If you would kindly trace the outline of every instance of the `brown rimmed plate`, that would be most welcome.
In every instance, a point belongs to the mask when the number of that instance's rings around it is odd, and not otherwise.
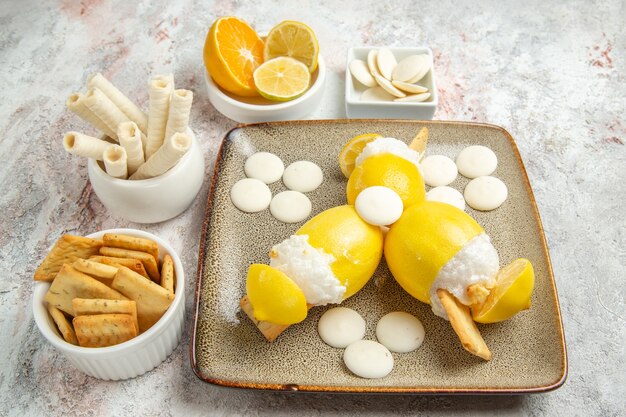
[[[514,140],[507,131],[497,126],[463,122],[354,120],[266,123],[235,128],[225,136],[217,158],[201,239],[196,294],[196,307],[191,347],[192,367],[198,378],[222,386],[271,390],[381,393],[520,393],[549,391],[563,385],[567,372],[566,348],[557,294],[542,226],[528,179]],[[324,170],[325,181],[318,189],[308,194],[313,204],[313,215],[331,207],[345,203],[345,180],[338,167],[337,156],[347,140],[359,134],[373,132],[410,141],[423,125],[431,131],[426,154],[442,154],[453,158],[467,145],[482,144],[494,150],[500,160],[495,175],[507,184],[510,198],[499,208],[489,213],[465,209],[485,228],[499,252],[502,266],[519,257],[529,258],[534,265],[536,281],[531,308],[502,323],[478,326],[494,356],[488,363],[464,351],[448,322],[433,315],[428,306],[412,298],[396,284],[383,261],[372,280],[359,293],[342,304],[359,312],[367,322],[366,339],[375,340],[375,324],[385,313],[401,310],[416,315],[424,325],[427,334],[423,346],[410,354],[394,354],[395,367],[387,378],[370,380],[353,376],[342,363],[342,350],[329,347],[317,335],[317,320],[330,306],[313,308],[304,322],[291,326],[273,343],[268,343],[244,314],[239,311],[239,300],[244,294],[247,268],[252,263],[267,263],[269,249],[295,232],[301,224],[283,224],[274,219],[267,210],[253,214],[242,213],[232,205],[229,196],[230,187],[244,176],[244,160],[256,151],[269,151],[281,157],[286,164],[303,159],[315,162]],[[450,185],[462,192],[468,180],[460,176]],[[269,186],[274,193],[287,189],[280,181]]]

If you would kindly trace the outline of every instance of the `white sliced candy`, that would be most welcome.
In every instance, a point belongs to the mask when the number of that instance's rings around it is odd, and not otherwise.
[[[420,58],[419,69],[414,77],[405,81],[412,84],[417,82],[421,80],[427,74],[431,67],[431,63],[430,56],[426,54],[419,55]]]
[[[235,183],[231,189],[230,196],[233,203],[239,210],[250,213],[257,212],[266,209],[270,204],[272,197],[269,187],[263,182],[257,179],[251,178],[245,178]]]
[[[380,343],[392,352],[403,353],[407,353],[417,349],[422,345],[425,335],[424,327],[419,319],[409,313],[403,312],[393,312],[387,314],[380,319],[376,327],[376,337]]]
[[[366,323],[362,316],[355,311],[345,307],[335,307],[325,312],[320,319],[318,323],[318,331],[320,336],[325,343],[336,348],[344,348],[353,343],[364,338],[366,327]]]
[[[477,210],[484,211],[489,211],[498,208],[506,199],[508,195],[508,190],[505,184],[500,179],[490,176],[481,176],[470,181],[465,188],[464,193],[464,197],[468,205]]]
[[[345,350],[343,354],[343,359],[347,368],[356,375],[365,378],[373,379],[376,378],[382,378],[388,375],[393,368],[394,362],[391,352],[383,345],[374,341],[368,340],[360,340],[349,345]]]
[[[395,97],[388,93],[386,90],[379,86],[370,88],[363,92],[361,96],[361,101],[373,101],[377,102],[382,101],[392,101]]]
[[[430,155],[422,160],[420,165],[421,165],[424,181],[428,185],[432,187],[442,186],[450,184],[456,179],[458,172],[455,162],[451,159],[442,155]]]
[[[391,84],[391,82],[380,75],[375,75],[374,77],[378,84],[390,94],[396,97],[403,98],[401,97],[406,97],[406,94],[399,90]]]
[[[276,219],[285,223],[296,223],[305,220],[310,215],[312,208],[311,202],[307,196],[300,192],[296,191],[284,191],[275,195],[269,206],[271,213]]]
[[[360,192],[355,201],[355,208],[360,217],[367,223],[377,226],[384,226],[391,225],[399,219],[403,211],[403,204],[399,195],[390,188],[382,186],[373,186],[366,188]]]
[[[392,80],[392,73],[397,64],[396,58],[391,51],[387,48],[380,48],[378,51],[377,59],[376,59],[379,71],[382,76],[388,80]]]
[[[378,51],[377,49],[373,49],[369,51],[367,58],[367,62],[368,68],[372,76],[375,78],[376,75],[380,75],[380,70],[379,72],[377,61]]]
[[[323,173],[320,167],[311,161],[297,161],[289,165],[285,170],[283,176],[283,182],[288,189],[304,193],[312,191],[319,187],[323,181]]]
[[[371,74],[367,64],[361,60],[352,60],[349,65],[349,70],[352,76],[359,82],[364,85],[368,87],[373,87],[377,86],[377,83]]]
[[[411,95],[401,98],[397,98],[393,100],[396,102],[423,102],[429,99],[431,95],[431,93],[423,93],[419,94]]]
[[[498,161],[495,153],[490,148],[480,145],[473,145],[465,148],[460,152],[456,159],[456,163],[459,171],[462,175],[468,178],[478,178],[476,177],[491,175],[496,170]]]
[[[433,188],[426,193],[426,201],[436,201],[444,203],[449,204],[456,207],[461,210],[465,210],[465,200],[463,196],[460,192],[453,188],[448,186],[440,186]]]
[[[404,92],[415,94],[428,92],[428,88],[415,84],[410,84],[405,82],[397,81],[392,81],[392,85]]]
[[[425,55],[411,55],[401,60],[394,69],[392,73],[392,80],[406,82],[414,78],[420,74],[423,70],[425,63],[423,56]]]
[[[282,177],[284,170],[284,165],[281,159],[274,154],[267,152],[257,152],[249,157],[246,161],[244,166],[244,170],[247,177],[260,180],[267,184],[273,183]]]

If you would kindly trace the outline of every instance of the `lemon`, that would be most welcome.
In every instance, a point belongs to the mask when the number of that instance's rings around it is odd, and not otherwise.
[[[423,178],[415,164],[399,156],[389,153],[384,153],[371,156],[357,166],[351,174],[348,181],[346,190],[348,203],[353,205],[358,194],[366,188],[373,186],[384,186],[389,188],[396,192],[402,200],[405,209],[417,203],[425,201],[425,187]]]
[[[407,208],[398,221],[391,226],[385,238],[384,251],[386,261],[392,274],[396,280],[409,294],[423,302],[430,304],[429,291],[441,268],[467,243],[475,237],[484,232],[481,226],[470,216],[461,210],[448,204],[431,201],[426,201]]]
[[[530,261],[522,258],[514,261],[500,270],[496,278],[495,286],[487,298],[483,305],[476,308],[472,308],[472,315],[474,320],[480,323],[494,323],[506,320],[521,311],[530,308],[532,291],[534,287],[534,271]]]
[[[329,209],[312,218],[297,231],[296,235],[309,235],[309,244],[334,256],[335,260],[331,265],[331,269],[342,285],[346,286],[345,299],[356,293],[365,285],[374,273],[382,257],[383,241],[383,236],[379,227],[370,225],[361,219],[353,206],[344,205]]]
[[[366,133],[352,138],[343,147],[339,155],[339,164],[342,172],[347,179],[355,168],[355,161],[358,156],[363,150],[367,144],[382,136],[375,133]]]
[[[258,92],[264,97],[270,100],[277,101],[288,101],[296,98],[302,95],[309,88],[310,80],[310,74],[306,66],[301,62],[289,57],[278,57],[265,62],[255,70],[253,76],[255,85]]]
[[[310,27],[303,23],[295,21],[284,21],[273,28],[268,34],[265,42],[264,57],[265,61],[278,57],[286,56],[294,58],[306,65],[310,73],[314,72],[318,64],[319,46],[318,41],[314,32]]]
[[[289,277],[279,270],[263,264],[252,264],[248,270],[246,285],[246,291],[251,304],[254,310],[255,319],[283,325],[288,325],[300,322],[307,317],[307,305],[304,293]]]

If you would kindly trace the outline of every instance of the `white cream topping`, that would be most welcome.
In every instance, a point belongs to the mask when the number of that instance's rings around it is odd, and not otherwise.
[[[340,303],[346,290],[332,271],[330,266],[335,260],[334,256],[314,247],[308,243],[308,235],[293,235],[272,248],[270,265],[284,273],[296,283],[304,293],[307,303],[314,305],[325,305],[331,303]]]
[[[446,289],[462,303],[466,305],[471,304],[466,292],[470,285],[482,283],[488,286],[493,286],[499,267],[499,257],[495,247],[491,244],[489,236],[483,233],[470,241],[450,260],[442,267],[431,287],[429,293],[433,313],[447,320],[447,314],[436,293],[437,289]]]
[[[356,159],[355,166],[360,165],[363,161],[371,156],[379,154],[390,153],[403,158],[416,165],[417,168],[422,172],[419,162],[420,156],[419,152],[411,149],[402,141],[394,138],[388,137],[386,138],[379,138],[367,144],[366,146]]]

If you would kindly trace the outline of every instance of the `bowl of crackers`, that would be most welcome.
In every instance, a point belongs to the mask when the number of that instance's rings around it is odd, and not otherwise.
[[[180,259],[169,243],[150,233],[133,229],[111,229],[84,236],[62,235],[49,252],[36,271],[34,277],[33,313],[37,326],[44,337],[78,369],[93,377],[106,380],[121,380],[135,377],[151,370],[164,361],[179,343],[184,325],[184,272]]]

